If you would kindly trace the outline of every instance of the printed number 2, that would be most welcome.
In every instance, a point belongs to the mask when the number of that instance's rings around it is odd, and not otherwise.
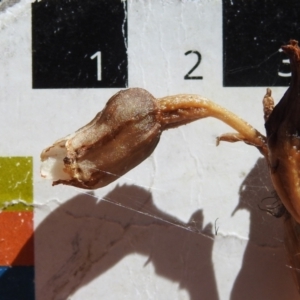
[[[93,54],[90,58],[91,59],[97,58],[97,81],[101,81],[102,79],[102,72],[101,68],[102,70],[101,59],[101,53],[102,52],[98,51],[97,52]]]
[[[184,77],[185,80],[202,79],[203,79],[203,76],[190,76],[193,71],[198,67],[200,63],[202,58],[201,54],[197,51],[194,51],[190,50],[185,53],[185,55],[189,55],[189,54],[193,53],[197,55],[197,61],[195,65],[190,70]]]

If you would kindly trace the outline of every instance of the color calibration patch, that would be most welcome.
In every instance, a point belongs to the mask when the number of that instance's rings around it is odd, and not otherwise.
[[[0,231],[0,299],[26,299],[30,300],[34,299],[34,253],[33,230],[33,161],[32,157],[0,157]]]

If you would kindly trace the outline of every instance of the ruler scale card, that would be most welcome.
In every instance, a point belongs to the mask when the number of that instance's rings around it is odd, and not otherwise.
[[[240,116],[264,134],[262,100],[269,86],[277,103],[282,97],[291,79],[290,63],[280,47],[292,38],[299,41],[300,9],[299,1],[243,0],[45,0],[1,0],[0,5],[0,110],[1,114],[0,181],[0,299],[48,300],[53,299],[191,299],[233,299],[297,299],[297,290],[292,278],[284,249],[282,221],[267,214],[265,210],[276,201],[265,161],[257,149],[243,143],[222,143],[216,148],[216,137],[233,130],[216,119],[207,118],[163,132],[155,150],[146,160],[120,178],[105,187],[91,191],[64,185],[52,186],[52,182],[40,177],[40,153],[49,145],[90,122],[112,96],[121,90],[137,87],[145,89],[157,98],[179,94],[197,94],[210,99]]]

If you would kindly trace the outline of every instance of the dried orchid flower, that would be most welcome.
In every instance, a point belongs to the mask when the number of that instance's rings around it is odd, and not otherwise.
[[[231,142],[242,141],[257,148],[264,156],[267,162],[274,187],[279,197],[287,211],[285,215],[286,244],[291,265],[298,283],[298,291],[300,286],[300,258],[298,249],[300,248],[300,82],[300,49],[296,41],[291,40],[289,45],[282,47],[283,51],[289,56],[292,69],[292,80],[289,88],[275,108],[270,88],[268,89],[263,101],[266,132],[267,138],[243,120],[231,112],[209,100],[200,96],[183,94],[156,99],[144,89],[134,88],[119,92],[110,99],[103,110],[89,123],[74,133],[58,141],[43,151],[41,155],[42,165],[41,175],[53,179],[53,185],[60,184],[65,184],[87,189],[94,189],[105,186],[135,167],[152,153],[156,146],[163,130],[180,126],[199,119],[209,117],[217,118],[233,128],[237,132],[224,134],[217,138],[217,143],[224,141]]]
[[[113,96],[107,103],[103,111],[99,112],[91,122],[74,133],[57,141],[51,146],[45,149],[41,154],[42,166],[41,173],[43,177],[53,179],[53,185],[64,184],[87,189],[94,189],[102,187],[112,182],[139,164],[151,154],[159,141],[160,136],[163,130],[179,126],[206,117],[216,117],[238,131],[236,134],[224,135],[218,139],[223,140],[234,141],[241,140],[256,146],[264,153],[266,149],[266,141],[264,136],[240,118],[222,107],[202,97],[195,95],[182,95],[170,96],[159,99],[155,99],[152,95],[145,90],[138,88],[132,88],[120,92]]]

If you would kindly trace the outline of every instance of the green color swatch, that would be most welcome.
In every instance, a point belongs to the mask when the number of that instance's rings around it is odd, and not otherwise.
[[[33,161],[32,157],[0,157],[0,210],[5,211],[31,211],[33,208],[31,204],[33,203]]]

